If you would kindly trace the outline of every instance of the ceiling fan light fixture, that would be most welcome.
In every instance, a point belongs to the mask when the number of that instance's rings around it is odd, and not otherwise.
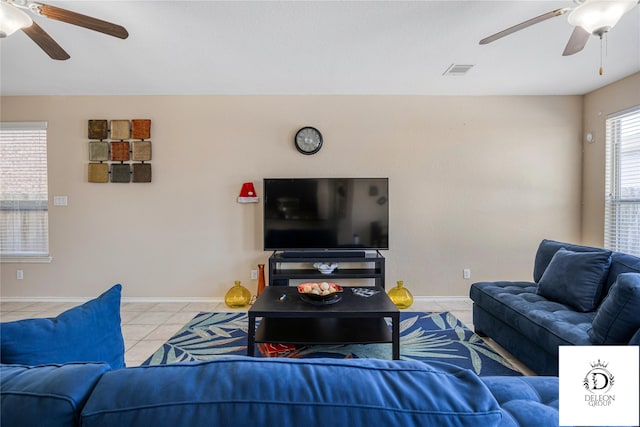
[[[24,28],[29,27],[32,23],[31,18],[24,12],[2,0],[0,3],[0,38],[6,38],[18,30]]]
[[[623,15],[633,8],[636,4],[638,0],[586,0],[570,12],[568,18],[568,22],[572,25],[581,27],[588,32],[595,35],[601,36],[615,26]]]

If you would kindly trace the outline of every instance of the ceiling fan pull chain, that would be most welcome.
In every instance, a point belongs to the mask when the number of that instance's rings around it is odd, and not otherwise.
[[[599,75],[602,76],[603,74],[603,38],[601,34],[600,37],[600,62]]]

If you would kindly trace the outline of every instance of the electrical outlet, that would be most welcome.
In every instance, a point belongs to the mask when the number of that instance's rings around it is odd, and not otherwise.
[[[258,278],[258,270],[251,270],[251,280],[257,280]]]
[[[470,279],[471,277],[471,269],[467,268],[463,269],[463,278],[466,279]]]
[[[23,280],[24,278],[24,274],[23,270],[17,270],[16,273],[16,279],[19,280]]]

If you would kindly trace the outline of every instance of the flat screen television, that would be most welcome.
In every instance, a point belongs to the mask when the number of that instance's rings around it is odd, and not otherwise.
[[[264,250],[284,251],[355,250],[388,250],[389,208],[389,193],[388,178],[265,178],[263,183],[264,203]]]

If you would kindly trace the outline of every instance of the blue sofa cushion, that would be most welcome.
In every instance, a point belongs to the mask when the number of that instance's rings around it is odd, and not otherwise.
[[[640,273],[640,257],[635,256],[618,252],[613,252],[607,282],[602,295],[605,295],[616,280],[618,275],[624,273]]]
[[[121,330],[120,303],[122,286],[117,284],[97,298],[62,313],[54,318],[44,318],[28,319],[0,324],[0,357],[2,363],[29,365],[76,362],[106,362],[115,369],[124,367],[124,343]]]
[[[538,426],[557,426],[559,422],[558,403],[559,390],[557,377],[516,377],[512,378],[502,377],[481,377],[481,380],[485,383],[500,405],[504,415],[499,427]]]
[[[263,359],[235,356],[203,362],[129,368],[106,373],[100,380],[82,412],[82,427],[147,425],[152,426],[191,426],[216,424],[231,427],[276,425],[280,427],[333,425],[337,422],[352,427],[382,425],[493,426],[500,422],[501,412],[497,402],[479,378],[470,371],[446,364],[368,359],[297,359],[277,358]]]
[[[592,343],[597,344],[627,344],[640,328],[640,273],[624,273],[619,275],[616,282],[612,287],[607,296],[598,309],[591,328],[588,332]]]
[[[506,323],[512,328],[551,353],[557,354],[557,348],[561,345],[590,345],[588,332],[596,312],[578,312],[568,305],[549,300],[536,292],[537,288],[535,283],[523,282],[497,281],[499,282],[478,282],[471,285],[470,295],[475,305],[492,314],[494,318]]]
[[[79,425],[80,413],[89,395],[101,376],[110,369],[107,363],[88,364],[73,363],[62,365],[30,366],[14,365],[0,365],[0,425],[4,426],[37,427],[43,426],[54,427],[66,427]]]
[[[556,252],[562,248],[575,252],[606,252],[610,253],[610,251],[606,249],[586,246],[578,245],[546,239],[543,239],[540,244],[536,253],[534,263],[533,280],[538,284],[541,278]]]
[[[582,312],[594,311],[600,301],[602,291],[608,272],[611,260],[611,251],[585,252],[575,252],[560,248],[554,255],[538,283],[538,294],[551,300],[569,305]]]

